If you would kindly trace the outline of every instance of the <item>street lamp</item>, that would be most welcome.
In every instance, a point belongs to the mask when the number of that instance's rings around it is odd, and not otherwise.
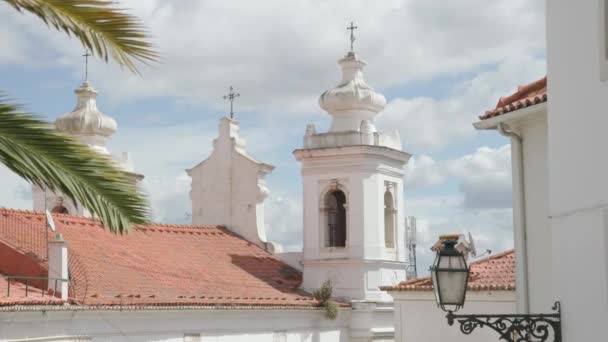
[[[439,248],[434,262],[430,269],[434,288],[435,297],[438,304],[444,311],[453,312],[458,311],[464,304],[469,273],[469,269],[463,254],[454,248],[458,240],[448,239],[443,242],[443,248]]]
[[[482,328],[486,326],[498,332],[500,336],[500,340],[512,342],[528,341],[541,342],[550,341],[561,342],[561,312],[560,303],[556,301],[552,309],[557,313],[547,314],[517,314],[459,315],[453,314],[464,306],[470,271],[463,254],[456,249],[457,240],[450,238],[446,238],[439,247],[435,260],[430,269],[434,292],[438,306],[447,313],[446,317],[449,325],[453,325],[455,320],[459,323],[461,332],[467,335],[472,333],[477,327]]]

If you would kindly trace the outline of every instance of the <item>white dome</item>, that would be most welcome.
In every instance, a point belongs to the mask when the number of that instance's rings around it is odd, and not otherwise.
[[[107,137],[115,133],[117,129],[117,122],[112,118],[104,114],[97,109],[96,102],[97,91],[91,87],[89,83],[85,81],[81,86],[74,91],[77,96],[77,104],[74,111],[61,115],[55,122],[55,127],[59,130],[68,134],[81,135],[97,135]]]
[[[332,115],[340,115],[344,116],[349,115],[353,117],[353,124],[357,127],[361,124],[361,119],[371,119],[386,106],[386,98],[381,94],[376,92],[365,82],[362,70],[367,64],[362,60],[353,52],[349,52],[346,56],[338,61],[342,68],[343,76],[342,80],[338,86],[326,91],[320,96],[319,101],[320,107]],[[342,120],[347,119],[343,116]]]

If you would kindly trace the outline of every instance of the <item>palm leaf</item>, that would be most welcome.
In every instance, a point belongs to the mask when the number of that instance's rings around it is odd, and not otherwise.
[[[147,223],[149,215],[146,199],[124,171],[122,171],[112,162],[110,158],[100,154],[51,128],[48,123],[22,111],[20,106],[11,103],[0,95],[0,162],[20,176],[36,185],[60,192],[81,204],[102,221],[114,233],[125,233],[134,225]]]
[[[134,72],[138,73],[135,61],[147,63],[159,60],[159,55],[148,41],[148,35],[140,21],[135,17],[129,14],[123,9],[116,7],[113,1],[101,0],[3,0],[21,12],[25,11],[33,13],[41,19],[48,25],[78,38],[86,48],[91,51],[93,55],[99,56],[107,62],[110,56],[121,65]]]

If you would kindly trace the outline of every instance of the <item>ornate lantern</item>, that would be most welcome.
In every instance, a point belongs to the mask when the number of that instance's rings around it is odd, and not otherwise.
[[[456,322],[460,325],[460,329],[463,334],[469,335],[478,328],[488,327],[500,334],[500,340],[511,342],[521,342],[525,341],[536,342],[545,342],[550,341],[561,342],[561,314],[560,303],[556,302],[552,309],[558,312],[547,314],[453,314],[464,305],[465,298],[470,272],[463,254],[454,247],[458,241],[450,236],[442,239],[442,245],[439,246],[435,260],[430,269],[437,304],[448,313],[446,317],[450,326]]]
[[[443,245],[439,248],[434,262],[430,269],[437,304],[445,311],[452,312],[458,311],[464,304],[469,276],[469,272],[464,255],[455,248],[457,240],[451,239],[443,240]]]

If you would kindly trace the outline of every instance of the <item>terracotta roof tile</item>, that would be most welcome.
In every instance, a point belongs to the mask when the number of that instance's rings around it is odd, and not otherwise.
[[[510,250],[470,263],[470,276],[468,284],[468,290],[473,291],[513,291],[515,288],[515,269],[514,250]],[[380,288],[386,291],[429,291],[433,289],[431,277],[423,277],[402,282],[395,286],[389,286]]]
[[[518,90],[514,93],[506,97],[501,97],[498,102],[495,109],[489,110],[479,117],[479,119],[484,120],[523,108],[546,102],[547,100],[547,76],[531,83],[518,87]]]
[[[103,305],[248,306],[310,307],[317,304],[311,295],[300,290],[301,273],[260,248],[223,227],[153,224],[141,227],[123,236],[114,235],[103,229],[99,221],[83,217],[53,214],[57,229],[68,243],[70,273],[71,277],[70,298],[73,303],[83,305]],[[43,213],[5,209],[0,209],[0,239],[9,240],[23,250],[34,254],[38,253],[27,240],[34,240],[45,235],[45,222]],[[30,237],[25,238],[14,232],[14,227],[26,228]],[[0,260],[0,270],[4,261]]]

